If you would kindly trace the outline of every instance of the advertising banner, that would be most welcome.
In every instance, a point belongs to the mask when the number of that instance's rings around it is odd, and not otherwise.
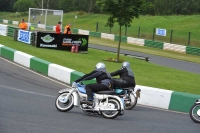
[[[62,50],[66,50],[70,51],[73,45],[74,46],[78,46],[78,51],[85,52],[89,51],[88,50],[88,40],[89,36],[87,35],[68,34],[61,34],[51,33],[37,32],[37,42],[36,47],[42,48],[46,48]]]
[[[31,44],[31,33],[33,33],[28,31],[22,30],[18,30],[18,41],[25,42],[23,43]]]
[[[9,26],[0,24],[0,35],[5,36],[7,36],[7,27]]]
[[[167,33],[166,29],[164,29],[156,28],[156,35],[162,36],[166,36],[166,31]]]

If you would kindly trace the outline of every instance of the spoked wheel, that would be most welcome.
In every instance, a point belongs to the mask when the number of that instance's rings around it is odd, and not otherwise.
[[[118,100],[114,99],[108,99],[108,107],[106,108],[111,109],[118,109],[118,110],[114,111],[101,111],[101,113],[103,116],[104,117],[110,119],[111,119],[115,118],[119,115],[120,111],[118,111],[120,108],[120,104],[119,104]]]
[[[190,117],[194,122],[199,123],[200,123],[200,103],[196,104],[194,104],[191,108],[189,113],[190,115]]]
[[[126,94],[124,98],[124,108],[127,110],[129,110],[136,106],[137,102],[137,97],[132,93],[128,94]]]
[[[60,94],[56,99],[55,104],[56,108],[60,111],[65,112],[70,110],[74,107],[74,103],[73,105],[74,101],[74,98],[71,94],[68,99],[67,101],[66,97],[68,94],[68,92],[67,92]]]

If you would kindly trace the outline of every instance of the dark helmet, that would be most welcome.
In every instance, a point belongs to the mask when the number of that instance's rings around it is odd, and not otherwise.
[[[99,62],[98,64],[97,62],[95,69],[101,69],[99,68],[105,69],[105,64],[101,62]]]
[[[122,67],[130,67],[130,63],[128,62],[123,62],[122,65]]]

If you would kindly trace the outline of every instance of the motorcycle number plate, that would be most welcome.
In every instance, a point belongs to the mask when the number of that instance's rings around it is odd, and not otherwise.
[[[59,91],[59,93],[68,92],[70,90],[68,89],[63,89]]]

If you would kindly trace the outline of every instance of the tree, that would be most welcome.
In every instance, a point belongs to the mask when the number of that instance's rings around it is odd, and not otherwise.
[[[49,0],[48,4],[48,6],[49,4],[48,9],[53,9],[58,10],[59,9],[59,5],[58,7],[59,3],[60,0],[57,0],[56,2],[53,0]]]
[[[0,11],[7,11],[12,12],[13,11],[12,7],[13,9],[13,4],[18,0],[0,0]]]
[[[31,0],[17,0],[17,3],[16,1],[13,7],[13,9],[19,12],[27,11],[30,9],[28,8],[33,8],[37,6],[32,2],[34,1]]]
[[[107,25],[113,25],[116,21],[119,25],[119,40],[117,53],[117,57],[116,61],[119,61],[120,48],[121,42],[121,32],[122,26],[124,26],[129,27],[131,22],[133,21],[131,20],[135,18],[139,18],[139,16],[140,8],[142,4],[142,0],[97,0],[97,4],[100,8],[100,10],[104,13],[108,14],[109,16],[108,20],[107,21]]]
[[[73,1],[71,0],[60,0],[58,4],[59,8],[60,9],[64,11],[65,12],[69,12],[74,10],[73,7]]]
[[[151,15],[155,15],[155,6],[153,2],[149,2],[146,0],[147,1],[144,0],[142,5],[141,8],[141,12],[139,13],[146,15],[146,14]]]

